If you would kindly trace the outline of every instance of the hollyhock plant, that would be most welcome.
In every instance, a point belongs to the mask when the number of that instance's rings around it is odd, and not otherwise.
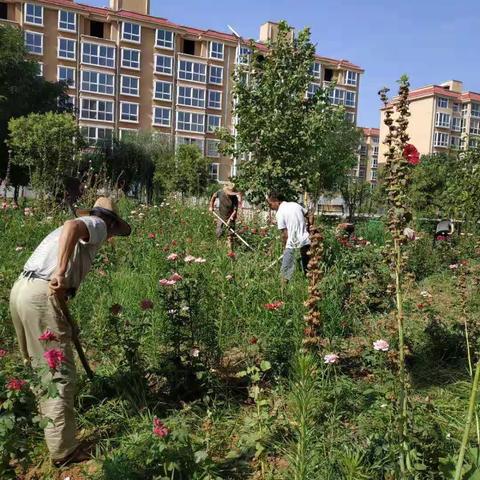
[[[6,356],[8,352],[4,349],[0,349],[0,358],[2,358]]]
[[[339,355],[334,353],[329,353],[331,354],[326,354],[324,357],[324,363],[327,364],[333,364],[338,363],[339,359]]]
[[[11,391],[19,391],[23,389],[27,384],[27,382],[26,381],[21,379],[13,378],[14,379],[10,379],[6,385],[6,388]]]
[[[389,350],[389,343],[385,340],[381,339],[374,342],[373,341],[373,346],[374,350],[379,351],[383,351],[385,352]]]
[[[158,436],[156,437],[162,438],[166,437],[170,432],[170,431],[164,424],[161,420],[156,417],[154,417],[153,422],[153,435]]]
[[[418,151],[414,145],[410,144],[406,144],[403,150],[403,155],[411,165],[416,165],[420,163],[420,155]]]
[[[148,299],[144,299],[140,301],[140,308],[143,310],[148,310],[153,309],[154,305],[152,300]]]
[[[53,332],[49,329],[48,329],[43,332],[43,334],[37,338],[41,341],[58,341],[58,338],[54,332]]]
[[[167,256],[167,260],[172,261],[174,261],[178,259],[178,254],[174,253],[171,253],[171,254]]]
[[[63,352],[59,349],[55,348],[52,348],[44,352],[43,356],[45,359],[50,369],[55,370],[63,363],[67,360]]]
[[[267,310],[272,311],[277,310],[283,306],[285,302],[281,301],[275,301],[277,302],[268,303],[264,305],[264,308]]]

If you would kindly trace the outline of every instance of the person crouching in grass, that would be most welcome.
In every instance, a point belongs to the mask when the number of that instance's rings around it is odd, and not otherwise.
[[[96,202],[93,209],[75,211],[79,218],[69,220],[45,237],[30,257],[25,265],[22,273],[13,286],[10,297],[10,310],[20,349],[25,361],[32,364],[35,369],[47,364],[51,370],[58,389],[58,397],[40,401],[40,412],[49,422],[44,431],[46,443],[54,464],[60,466],[87,460],[89,456],[77,439],[74,409],[74,398],[76,379],[76,373],[72,345],[72,327],[63,308],[67,308],[64,303],[78,288],[91,268],[96,254],[103,243],[112,236],[129,236],[132,228],[116,213],[115,205],[109,198],[101,197]]]
[[[308,211],[298,203],[286,201],[283,195],[276,192],[271,192],[266,199],[271,209],[276,210],[276,219],[278,228],[282,233],[282,238],[284,250],[281,267],[281,271],[282,281],[285,283],[291,280],[295,269],[295,250],[300,251],[302,269],[305,274],[308,267],[309,257],[308,253],[310,246],[310,242],[308,230],[309,226],[307,215]]]

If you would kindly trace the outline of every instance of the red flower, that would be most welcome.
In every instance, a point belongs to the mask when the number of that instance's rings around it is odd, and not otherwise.
[[[140,303],[140,307],[142,310],[146,310],[153,309],[154,306],[153,301],[152,301],[148,299],[142,299]]]
[[[156,417],[154,417],[153,424],[153,434],[159,438],[163,438],[167,436],[170,432],[170,430],[165,426],[161,420]]]
[[[155,233],[149,233],[148,236],[149,239],[155,239],[156,237]]]
[[[461,260],[460,263],[462,266],[466,266],[468,263],[468,261],[466,260]]]
[[[236,257],[236,256],[235,252],[231,251],[227,253],[227,256],[232,259],[235,259]]]
[[[19,391],[28,383],[24,380],[20,379],[17,379],[13,378],[15,379],[10,379],[6,385],[6,389],[13,391]]]
[[[120,304],[114,304],[110,307],[110,311],[112,315],[116,316],[118,315],[122,312],[123,308]]]
[[[58,341],[58,338],[55,334],[55,333],[48,329],[38,338],[41,341]]]
[[[6,356],[8,352],[6,350],[2,349],[0,349],[0,358],[2,358]]]
[[[406,145],[403,151],[403,155],[406,160],[412,165],[416,165],[420,163],[420,155],[418,151],[414,145],[410,144],[406,144]]]
[[[60,366],[60,364],[65,362],[66,358],[64,354],[61,350],[54,348],[45,351],[43,355],[50,369],[55,370]]]
[[[257,344],[258,340],[255,336],[254,336],[250,338],[249,343],[253,345]]]
[[[422,303],[418,303],[420,304],[417,304],[417,308],[420,309],[422,309],[426,306]]]
[[[172,246],[177,246],[177,243],[174,239],[171,243]]]
[[[257,230],[258,229],[254,228],[252,229],[251,230],[252,235],[253,234],[257,234]]]
[[[265,304],[264,307],[267,310],[272,311],[277,310],[283,306],[284,304],[284,302],[280,301],[275,301],[277,302],[269,303]]]

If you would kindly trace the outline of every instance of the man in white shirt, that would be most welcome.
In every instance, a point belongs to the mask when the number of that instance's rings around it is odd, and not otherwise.
[[[284,248],[281,271],[283,281],[288,282],[292,278],[295,268],[295,249],[300,250],[302,268],[305,274],[307,270],[309,258],[308,251],[310,246],[310,242],[308,230],[308,222],[306,218],[308,211],[299,204],[295,202],[287,202],[281,194],[272,191],[266,200],[271,208],[276,211],[276,217],[278,228],[282,233],[282,237]]]
[[[61,307],[63,301],[77,289],[91,268],[96,253],[103,243],[112,236],[128,236],[131,232],[130,226],[117,215],[115,206],[109,198],[100,197],[91,210],[76,210],[79,218],[66,221],[63,226],[50,233],[38,246],[25,265],[22,273],[13,286],[10,297],[10,309],[20,349],[26,362],[30,362],[34,368],[49,366],[58,389],[58,397],[40,401],[40,410],[43,416],[50,420],[45,430],[45,439],[53,461],[57,465],[61,465],[86,460],[89,456],[82,449],[76,438],[76,428],[74,414],[74,395],[76,375],[72,344],[72,329]]]

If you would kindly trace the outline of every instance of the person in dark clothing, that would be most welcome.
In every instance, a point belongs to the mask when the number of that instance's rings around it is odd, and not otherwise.
[[[218,214],[221,219],[217,219],[216,235],[219,239],[227,229],[227,245],[231,252],[233,249],[234,233],[228,229],[225,223],[232,229],[235,230],[235,223],[239,205],[241,198],[240,193],[236,191],[234,183],[228,182],[223,188],[212,195],[209,205],[209,211],[213,212],[214,210],[216,201],[218,200]]]
[[[446,240],[453,234],[454,230],[454,226],[452,221],[450,220],[442,220],[437,224],[435,234],[435,241],[440,240]]]

